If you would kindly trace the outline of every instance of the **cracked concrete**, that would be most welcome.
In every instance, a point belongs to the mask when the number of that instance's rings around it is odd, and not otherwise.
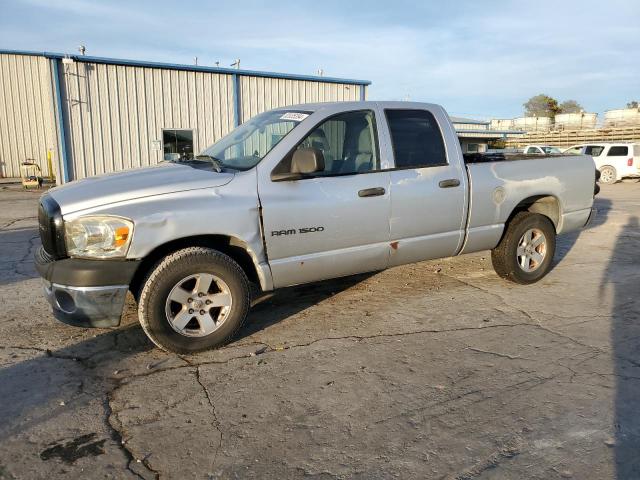
[[[598,199],[599,219],[591,229],[560,239],[555,268],[541,283],[524,287],[503,282],[491,270],[488,252],[396,268],[388,271],[288,289],[258,300],[245,329],[233,343],[219,350],[188,356],[170,355],[153,348],[139,328],[131,299],[119,329],[82,330],[57,323],[49,314],[31,258],[37,244],[36,193],[5,189],[0,192],[0,277],[0,298],[4,307],[0,327],[0,479],[9,478],[380,478],[640,478],[640,424],[636,404],[640,394],[640,306],[638,280],[640,233],[634,216],[640,214],[640,190],[635,182],[605,186]]]

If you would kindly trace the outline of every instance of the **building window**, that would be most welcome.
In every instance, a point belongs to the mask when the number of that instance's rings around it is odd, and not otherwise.
[[[163,132],[163,141],[164,159],[173,161],[193,159],[194,154],[193,141],[193,130],[165,129]]]
[[[477,144],[476,144],[471,143],[467,144],[467,152],[470,153],[475,153],[479,152],[479,145]]]

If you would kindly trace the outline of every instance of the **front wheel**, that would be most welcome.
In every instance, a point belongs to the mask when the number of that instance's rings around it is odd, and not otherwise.
[[[555,252],[556,236],[554,225],[547,217],[540,214],[527,212],[518,212],[506,227],[506,232],[497,247],[492,250],[491,255],[494,270],[502,277],[515,283],[528,284],[536,282],[545,276],[550,271]]]
[[[166,256],[149,274],[141,291],[138,309],[140,323],[148,337],[161,349],[177,353],[192,353],[221,346],[227,342],[245,322],[250,304],[249,282],[242,268],[227,255],[212,249],[200,247],[190,247]]]

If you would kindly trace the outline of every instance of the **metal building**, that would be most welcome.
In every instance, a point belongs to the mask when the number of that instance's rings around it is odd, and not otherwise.
[[[481,153],[487,151],[490,141],[501,140],[515,136],[521,136],[523,132],[511,129],[500,129],[492,128],[492,122],[458,117],[450,117],[450,118],[460,140],[463,153]]]
[[[44,175],[49,175],[48,155],[58,183],[94,175],[154,164],[166,158],[194,154],[216,141],[235,127],[255,115],[269,109],[298,103],[365,100],[369,81],[275,73],[190,65],[183,65],[48,53],[0,50],[0,176],[15,177],[20,176],[20,163],[31,159],[41,166]]]

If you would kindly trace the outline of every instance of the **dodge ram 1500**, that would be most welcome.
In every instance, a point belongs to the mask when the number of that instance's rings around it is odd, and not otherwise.
[[[161,348],[177,352],[192,352],[223,345],[239,330],[248,314],[253,283],[264,291],[432,259],[489,250],[497,274],[522,285],[538,281],[551,270],[557,235],[581,229],[592,218],[596,169],[590,156],[580,155],[474,155],[463,157],[458,137],[444,108],[433,104],[398,102],[339,102],[283,107],[257,115],[190,160],[166,162],[153,167],[76,181],[51,190],[41,198],[38,217],[42,246],[36,254],[36,265],[45,282],[44,290],[57,319],[77,326],[111,327],[119,325],[127,291],[137,299],[139,321],[150,339]]]

